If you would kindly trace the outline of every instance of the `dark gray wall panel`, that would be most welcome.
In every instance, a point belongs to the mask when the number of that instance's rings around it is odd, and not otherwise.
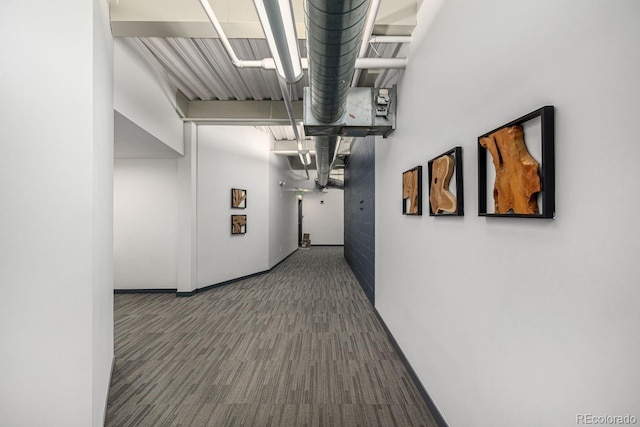
[[[375,137],[371,136],[364,138],[356,138],[351,145],[351,153],[347,159],[345,171],[344,212],[344,253],[347,261],[364,291],[373,305],[375,301],[375,146]]]

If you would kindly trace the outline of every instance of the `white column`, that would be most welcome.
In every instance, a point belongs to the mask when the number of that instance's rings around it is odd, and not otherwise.
[[[178,233],[179,237],[178,246],[178,295],[186,296],[195,291],[197,284],[196,279],[197,275],[197,126],[192,122],[186,122],[184,126],[184,156],[178,160],[178,182],[179,190]]]

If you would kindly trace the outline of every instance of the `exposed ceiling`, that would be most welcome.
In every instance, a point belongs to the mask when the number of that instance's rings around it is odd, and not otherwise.
[[[183,119],[204,123],[239,123],[265,126],[263,130],[269,131],[276,140],[294,140],[294,134],[287,117],[275,71],[256,68],[238,68],[234,66],[198,0],[110,0],[113,36],[132,38],[146,56],[166,78],[169,84],[177,91],[177,104]],[[271,56],[252,0],[208,0],[239,58],[249,60],[267,58]],[[410,35],[416,24],[417,0],[382,0],[372,35]],[[397,80],[402,71],[396,69],[378,70],[362,70],[357,86],[391,87]],[[370,43],[365,57],[378,58],[391,58],[406,57],[407,45],[400,43]],[[306,56],[303,0],[292,0],[302,58]],[[290,97],[294,102],[294,117],[302,120],[302,88],[309,85],[305,72],[303,79],[291,87]],[[301,166],[296,164],[297,155],[292,154],[292,167]]]

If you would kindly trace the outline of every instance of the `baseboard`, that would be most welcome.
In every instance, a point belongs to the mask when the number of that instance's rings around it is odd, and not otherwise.
[[[185,291],[187,292],[182,291],[178,292],[175,293],[176,297],[190,297],[194,295],[197,291],[197,288],[196,290],[190,291]]]
[[[344,244],[312,244],[309,246],[314,247],[344,247]]]
[[[416,386],[438,426],[439,427],[448,427],[447,423],[428,393],[426,389],[417,376],[413,368],[404,354],[388,327],[375,307],[373,307],[375,313],[377,317],[384,329],[393,346],[399,355],[407,370],[412,380]]]
[[[268,273],[271,270],[265,270],[258,272],[254,273],[240,277],[221,282],[203,287],[192,291],[191,295],[185,295],[190,293],[188,292],[180,292],[176,293],[176,296],[191,296],[196,293],[200,293],[216,288],[229,285],[237,282]],[[180,294],[186,294],[184,295],[178,295]]]
[[[210,285],[190,291],[186,291],[176,292],[176,297],[190,297],[198,293],[204,292],[212,289],[228,285],[244,280],[271,272],[273,270],[295,253],[299,249],[297,248],[277,263],[272,267],[266,270],[254,273],[244,276],[232,279],[214,284]]]
[[[114,294],[137,294],[158,293],[173,293],[177,292],[177,291],[176,287],[172,289],[114,289]]]

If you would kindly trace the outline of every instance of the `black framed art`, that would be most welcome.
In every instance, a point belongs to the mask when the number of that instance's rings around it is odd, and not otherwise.
[[[555,213],[554,106],[545,106],[478,137],[478,216],[495,217],[540,218],[553,219]],[[493,169],[489,166],[487,152],[490,152]],[[487,208],[492,202],[487,200],[490,193],[492,196],[493,208]]]
[[[464,216],[463,200],[462,147],[458,146],[436,157],[428,162],[429,190],[429,216]],[[454,190],[451,192],[451,179],[454,178]]]
[[[243,189],[231,188],[231,207],[237,209],[245,209],[247,201],[247,190]]]
[[[247,230],[247,215],[231,215],[231,234],[235,235],[238,234],[245,234]]]
[[[422,166],[417,166],[404,172],[402,176],[403,180],[402,190],[403,194],[402,213],[405,215],[422,215]]]

